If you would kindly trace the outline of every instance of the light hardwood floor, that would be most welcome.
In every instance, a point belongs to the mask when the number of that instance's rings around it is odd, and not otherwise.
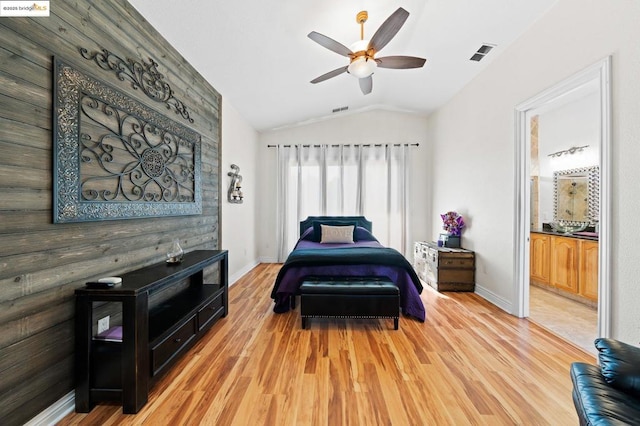
[[[392,320],[312,320],[310,329],[301,330],[299,310],[274,315],[270,292],[280,264],[264,264],[258,266],[230,288],[230,314],[220,321],[152,388],[148,404],[136,415],[123,415],[120,406],[101,404],[88,414],[70,414],[60,425],[321,425],[572,425],[578,423],[571,399],[570,363],[574,361],[595,362],[594,357],[527,320],[510,316],[473,293],[437,293],[427,287],[422,295],[428,313],[425,323],[402,317],[399,330],[394,332]]]
[[[595,356],[598,355],[594,343],[597,333],[597,309],[542,288],[530,285],[530,320],[578,346]]]

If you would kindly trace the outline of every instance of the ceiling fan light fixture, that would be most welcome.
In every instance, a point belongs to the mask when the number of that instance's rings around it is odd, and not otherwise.
[[[368,77],[374,73],[377,67],[376,61],[372,59],[367,59],[364,55],[353,60],[348,67],[348,72],[352,75],[357,78],[364,78]]]
[[[350,49],[354,52],[356,52],[367,51],[369,44],[369,40],[359,40],[350,45]]]

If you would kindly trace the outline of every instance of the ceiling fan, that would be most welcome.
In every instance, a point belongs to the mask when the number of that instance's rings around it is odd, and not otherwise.
[[[360,40],[356,42],[349,48],[327,36],[314,31],[308,34],[308,37],[322,46],[336,53],[350,58],[350,64],[336,69],[320,76],[311,81],[311,83],[318,83],[339,75],[346,72],[359,79],[359,85],[364,95],[369,94],[372,90],[372,75],[378,67],[383,68],[400,69],[421,68],[427,59],[408,56],[389,56],[375,59],[376,54],[396,35],[409,16],[409,12],[400,7],[381,25],[370,40],[364,40],[364,24],[368,17],[368,13],[364,11],[359,12],[356,17],[356,22],[361,25]]]

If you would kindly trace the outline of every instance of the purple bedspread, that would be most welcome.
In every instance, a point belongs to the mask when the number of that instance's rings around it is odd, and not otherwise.
[[[422,286],[415,274],[410,264],[408,262],[406,267],[391,265],[353,263],[355,264],[327,265],[297,265],[286,268],[284,273],[279,274],[271,294],[275,301],[274,312],[279,313],[287,312],[290,308],[289,297],[297,294],[299,287],[307,276],[352,276],[356,277],[377,276],[387,277],[398,286],[400,294],[400,303],[403,314],[425,321],[426,315],[424,305],[420,297]],[[293,250],[301,250],[312,249],[325,250],[335,248],[351,248],[366,247],[371,248],[384,247],[377,241],[360,241],[350,244],[323,244],[301,239]]]

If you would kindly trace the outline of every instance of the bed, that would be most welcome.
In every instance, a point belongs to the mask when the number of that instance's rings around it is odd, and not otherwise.
[[[397,250],[382,246],[371,232],[373,224],[362,216],[311,216],[300,223],[300,237],[294,248],[278,273],[271,295],[274,300],[274,312],[283,313],[290,310],[292,297],[299,294],[299,288],[303,281],[309,277],[322,277],[322,279],[342,279],[350,277],[386,277],[398,286],[400,294],[400,305],[402,314],[424,321],[426,316],[423,302],[420,297],[423,287],[412,266]],[[331,239],[321,242],[323,237],[322,232],[329,236],[329,232],[340,228],[343,235],[347,226],[353,226],[353,242],[335,242]]]

